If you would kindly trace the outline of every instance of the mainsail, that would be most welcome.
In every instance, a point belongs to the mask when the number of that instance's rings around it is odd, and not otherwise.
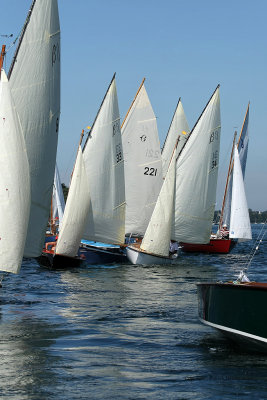
[[[181,99],[179,99],[178,103],[173,116],[165,141],[162,151],[162,160],[163,178],[166,175],[170,161],[172,153],[174,147],[178,137],[179,137],[179,140],[176,152],[177,152],[177,156],[180,153],[189,135],[189,128],[182,104]]]
[[[248,104],[247,110],[245,116],[237,145],[238,149],[240,162],[243,176],[243,179],[245,179],[245,175],[247,156],[248,151],[249,135],[248,127],[249,121],[249,110],[250,104]],[[225,203],[223,207],[222,213],[223,213],[222,223],[227,225],[229,227],[230,224],[231,212],[232,186],[232,171],[230,176],[227,190]]]
[[[125,236],[125,197],[124,174],[124,165],[119,112],[115,76],[114,75],[100,108],[83,149],[83,156],[90,189],[90,196],[91,204],[88,217],[88,222],[83,237],[85,239],[99,241],[106,243],[123,244]]]
[[[250,240],[252,239],[250,219],[248,209],[245,192],[243,176],[239,153],[237,148],[235,147],[232,188],[231,213],[230,225],[229,238],[238,238],[239,241]]]
[[[220,114],[220,107],[219,86],[218,86],[196,124],[191,133],[176,163],[176,182],[175,205],[175,216],[171,238],[178,241],[189,243],[205,243],[209,242],[215,205],[219,158],[220,138],[221,125]]]
[[[125,177],[126,215],[125,230],[126,234],[131,234],[143,236],[145,232],[153,211],[160,190],[163,182],[162,175],[162,165],[159,138],[158,135],[156,118],[154,113],[145,88],[144,79],[131,106],[122,125],[122,138],[124,158]]]
[[[0,270],[14,273],[18,273],[21,265],[26,237],[25,234],[28,224],[30,208],[30,184],[29,167],[23,135],[10,90],[8,81],[4,70],[1,71],[0,94],[0,145],[1,149],[0,168],[1,172],[0,177],[0,219],[1,223],[0,228]]]
[[[20,38],[9,73],[10,86],[16,109],[20,120],[25,141],[30,169],[31,185],[31,205],[29,225],[24,255],[28,257],[33,257],[41,255],[50,208],[53,185],[58,135],[60,110],[60,31],[57,0],[34,0],[22,32]]]

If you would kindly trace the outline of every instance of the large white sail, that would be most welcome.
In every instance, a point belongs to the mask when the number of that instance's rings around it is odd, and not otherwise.
[[[174,217],[174,197],[175,187],[176,165],[176,157],[174,153],[168,170],[157,201],[152,215],[143,239],[140,248],[146,252],[167,257],[169,253],[171,234],[171,229]]]
[[[63,217],[65,207],[65,203],[63,191],[58,169],[57,165],[56,163],[54,179],[53,194],[52,200],[53,212],[53,218],[54,220],[57,216],[58,217],[59,223],[59,229],[60,229]]]
[[[91,206],[89,214],[89,220],[84,235],[84,239],[99,241],[106,243],[116,243],[120,244],[124,243],[125,233],[125,197],[124,174],[124,166],[119,113],[115,76],[114,76],[99,111],[86,142],[83,151],[83,155],[89,183],[91,200]]]
[[[250,219],[248,209],[245,192],[243,176],[238,149],[235,147],[234,159],[233,176],[232,194],[231,207],[231,214],[230,225],[229,238],[237,238],[241,241],[248,240],[252,239]]]
[[[210,235],[215,206],[219,156],[221,123],[220,116],[220,107],[219,86],[214,93],[191,133],[176,163],[176,182],[175,205],[175,219],[173,227],[172,238],[178,241],[190,243],[208,243],[210,239]]]
[[[184,111],[181,100],[179,99],[172,121],[168,132],[166,138],[162,151],[162,160],[163,178],[166,175],[170,161],[173,150],[178,137],[179,137],[179,140],[176,152],[178,155],[182,149],[188,137],[189,131],[189,127]]]
[[[29,225],[24,256],[30,257],[39,256],[42,250],[46,228],[50,210],[55,166],[60,112],[60,32],[57,0],[34,0],[25,24],[14,59],[9,72],[9,76],[12,94],[22,127],[25,140],[30,168],[31,186],[31,192],[32,198]]]
[[[84,162],[81,148],[79,147],[76,161],[72,177],[62,223],[56,247],[56,253],[59,254],[71,257],[75,257],[77,254],[81,239],[82,239],[88,216],[90,205],[90,197],[89,184]]]
[[[249,120],[249,110],[250,104],[248,104],[247,110],[245,116],[237,145],[238,149],[240,162],[243,176],[245,180],[245,174],[247,157],[249,140],[249,132],[248,128]],[[232,182],[233,178],[231,173],[228,185],[223,213],[223,224],[225,224],[229,227],[230,224],[231,212],[232,186]]]
[[[122,139],[124,156],[126,205],[126,234],[144,235],[155,205],[156,201],[163,182],[162,175],[162,165],[159,139],[158,135],[156,119],[143,82],[140,88],[122,126]]]
[[[8,81],[3,69],[1,73],[0,92],[0,146],[1,150],[0,165],[1,174],[0,175],[0,234],[0,270],[14,273],[18,273],[21,265],[28,224],[30,208],[30,185],[29,168],[26,151],[25,142],[22,133],[18,117],[13,103]]]

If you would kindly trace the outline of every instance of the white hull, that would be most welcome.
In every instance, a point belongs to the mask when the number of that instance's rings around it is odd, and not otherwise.
[[[129,261],[133,264],[151,265],[156,264],[156,265],[177,264],[178,260],[178,257],[179,251],[176,256],[168,257],[158,256],[143,252],[136,248],[134,248],[130,246],[129,245],[126,249],[126,254]]]

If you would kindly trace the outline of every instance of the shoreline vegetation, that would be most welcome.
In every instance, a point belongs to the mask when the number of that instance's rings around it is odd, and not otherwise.
[[[267,211],[254,211],[250,209],[249,210],[250,222],[258,224],[259,223],[265,223],[267,219]],[[216,210],[214,213],[214,223],[218,223],[220,218],[220,210]]]

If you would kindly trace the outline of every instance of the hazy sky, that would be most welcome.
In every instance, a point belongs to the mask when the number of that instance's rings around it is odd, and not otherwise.
[[[177,0],[59,0],[61,27],[62,94],[60,132],[58,150],[58,163],[62,181],[68,184],[76,153],[81,130],[92,123],[110,81],[115,71],[119,99],[120,113],[123,118],[143,78],[146,77],[146,88],[157,118],[160,140],[163,144],[177,101],[181,98],[190,127],[192,127],[218,83],[220,83],[222,132],[218,191],[216,209],[221,205],[233,134],[235,129],[240,132],[248,102],[251,102],[249,127],[250,139],[246,175],[246,186],[248,206],[255,210],[267,210],[267,157],[266,153],[267,137],[265,116],[267,116],[266,80],[267,68],[267,51],[266,28],[267,0],[227,0],[221,1]],[[31,0],[1,0],[1,35],[13,33],[14,37],[19,34],[30,6]],[[11,49],[5,62],[7,70],[11,60]],[[10,45],[13,40],[2,37],[2,42]]]

